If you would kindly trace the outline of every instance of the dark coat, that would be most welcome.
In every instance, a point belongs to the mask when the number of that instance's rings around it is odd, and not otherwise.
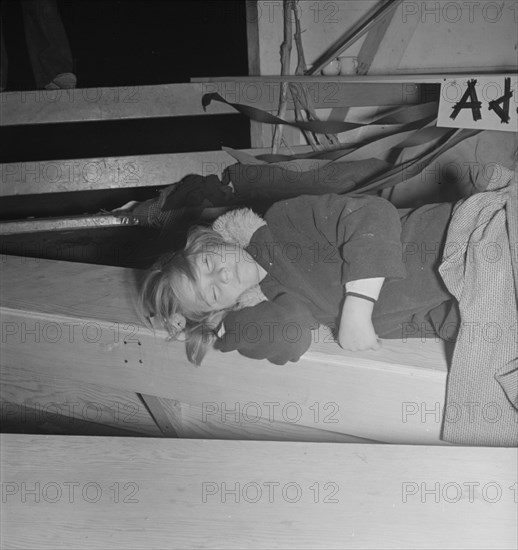
[[[237,350],[244,355],[281,364],[299,359],[311,344],[311,330],[323,324],[337,330],[345,294],[345,285],[348,281],[376,277],[386,277],[372,316],[374,328],[380,338],[417,337],[433,333],[449,314],[452,297],[447,291],[437,271],[453,205],[445,203],[424,206],[417,209],[398,210],[386,199],[365,195],[327,195],[305,195],[276,203],[265,214],[266,225],[255,231],[246,250],[268,273],[259,286],[269,301],[230,313],[224,320],[226,334],[215,346],[224,351]]]

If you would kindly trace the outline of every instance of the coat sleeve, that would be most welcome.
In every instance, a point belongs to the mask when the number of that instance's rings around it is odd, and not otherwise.
[[[343,284],[354,280],[377,277],[394,278],[405,278],[406,270],[403,262],[401,236],[401,223],[398,211],[388,200],[378,197],[364,196],[356,198],[358,208],[350,212],[345,208],[345,215],[338,221],[338,236],[342,238],[341,256],[345,264],[342,280]]]
[[[296,362],[307,350],[311,343],[311,330],[318,327],[318,323],[304,304],[290,295],[283,293],[273,301],[267,301],[229,313],[224,320],[225,334],[215,342],[215,348],[225,352],[236,350],[241,354],[247,357],[257,359],[266,359],[275,364],[282,365],[289,361]]]
[[[365,195],[333,195],[301,196],[293,200],[278,203],[270,209],[266,217],[268,225],[272,227],[275,234],[282,235],[285,241],[302,242],[315,253],[315,244],[329,243],[330,247],[335,247],[343,263],[342,276],[342,285],[354,280],[379,277],[390,278],[405,278],[406,272],[402,257],[401,224],[398,210],[388,201],[380,197]],[[327,261],[323,249],[321,256],[317,261]]]

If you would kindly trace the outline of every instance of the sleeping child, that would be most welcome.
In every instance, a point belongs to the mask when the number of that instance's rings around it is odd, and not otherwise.
[[[198,366],[211,345],[224,352],[236,350],[246,357],[268,360],[276,364],[298,361],[311,345],[311,331],[321,324],[329,327],[342,348],[353,351],[377,350],[380,346],[380,338],[397,339],[439,337],[451,341],[455,339],[460,320],[456,301],[446,288],[437,270],[454,204],[444,203],[426,205],[416,209],[399,210],[388,201],[377,196],[324,194],[300,196],[276,203],[261,217],[249,209],[238,209],[220,216],[210,228],[196,227],[191,229],[184,249],[165,255],[146,273],[139,297],[139,308],[144,317],[157,319],[167,330],[172,338],[186,340],[187,357]]]

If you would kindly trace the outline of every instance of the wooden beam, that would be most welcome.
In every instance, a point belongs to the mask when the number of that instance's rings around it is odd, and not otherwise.
[[[60,231],[64,230],[105,228],[114,227],[139,225],[138,220],[124,218],[110,214],[99,214],[97,215],[74,216],[50,218],[30,219],[23,220],[5,221],[0,221],[0,235],[8,235],[37,233],[51,231]]]
[[[256,76],[260,74],[260,58],[259,27],[258,29],[259,16],[257,0],[246,0],[246,14],[247,36],[248,69],[249,75],[252,76]]]
[[[346,32],[345,36],[341,37],[337,43],[330,48],[319,58],[315,62],[307,74],[310,75],[317,73],[333,59],[337,58],[360,38],[377,24],[386,14],[391,12],[398,7],[402,0],[382,0],[381,5],[377,6],[374,12],[355,24],[353,27]]]
[[[363,75],[368,74],[371,66],[371,64],[377,54],[380,45],[387,32],[389,27],[395,16],[396,10],[390,10],[375,23],[369,31],[361,47],[357,57],[358,64],[356,74]]]
[[[117,388],[102,386],[86,381],[79,383],[67,377],[66,371],[62,371],[58,376],[43,375],[33,368],[27,368],[19,364],[12,366],[2,363],[2,374],[0,388],[1,414],[3,422],[16,424],[22,428],[29,429],[38,423],[44,422],[59,423],[63,429],[69,429],[68,433],[73,433],[76,426],[83,422],[87,422],[156,437],[161,437],[161,432],[135,393],[122,391]],[[45,337],[51,339],[55,326],[47,325],[45,329]]]
[[[267,418],[253,417],[254,409],[249,407],[247,418],[243,420],[239,411],[236,415],[218,404],[217,410],[213,407],[205,411],[200,407],[165,398],[148,395],[138,395],[111,388],[69,380],[64,372],[60,377],[43,376],[34,370],[28,370],[19,365],[14,368],[3,366],[0,388],[0,399],[2,403],[0,414],[3,427],[14,426],[27,432],[43,423],[58,427],[62,431],[54,432],[73,434],[89,426],[91,435],[114,435],[117,430],[129,433],[158,437],[179,437],[186,438],[312,441],[367,443],[372,441],[356,437],[288,423],[271,421]],[[54,326],[49,325],[41,331],[51,338]],[[106,430],[113,427],[112,433]]]
[[[108,189],[115,189],[127,187],[151,187],[169,185],[179,181],[188,174],[199,174],[205,176],[213,174],[220,176],[224,169],[238,161],[224,150],[202,152],[158,154],[132,156],[22,162],[0,164],[0,196],[4,197],[31,194]],[[271,152],[271,147],[258,149],[244,149],[243,152],[255,156]],[[293,152],[300,153],[312,152],[312,148],[308,146],[293,147]]]
[[[226,439],[284,441],[328,442],[351,443],[380,443],[375,441],[339,433],[281,421],[275,421],[275,416],[282,417],[282,413],[271,406],[271,418],[256,416],[259,408],[252,405],[248,406],[245,412],[228,404],[219,403],[204,409],[197,406],[157,397],[179,437],[195,439]]]
[[[283,82],[290,82],[303,86],[315,109],[321,109],[348,106],[352,107],[363,106],[378,106],[412,104],[419,102],[419,95],[414,81],[362,81],[357,77],[345,76],[323,77],[288,75],[289,76],[227,77],[204,79],[196,79],[205,84],[206,93],[218,93],[227,101],[233,103],[240,103],[273,112],[278,105],[279,92]],[[289,111],[293,110],[293,101],[289,97],[287,107]],[[207,113],[212,112],[212,103],[207,109]]]
[[[235,352],[226,354],[211,350],[201,368],[195,368],[187,362],[182,342],[165,342],[163,332],[152,333],[140,324],[135,313],[135,272],[129,269],[8,256],[4,256],[1,307],[3,330],[2,364],[11,367],[19,365],[45,375],[58,376],[64,372],[69,379],[170,399],[194,405],[207,415],[222,407],[243,411],[252,411],[253,403],[259,404],[259,417],[269,418],[273,406],[276,421],[296,424],[383,442],[422,444],[443,444],[440,439],[447,369],[446,355],[441,343],[432,341],[384,341],[382,351],[356,354],[343,351],[323,329],[314,333],[312,346],[299,362],[282,367],[246,358]],[[59,337],[47,338],[44,331],[49,325]]]
[[[390,10],[374,24],[368,32],[357,56],[357,66],[356,73],[360,75],[364,75],[368,74],[372,61],[378,50],[378,48],[390,25],[396,12],[395,10]],[[327,120],[345,120],[349,109],[348,107],[339,107],[332,110]],[[414,89],[417,91],[417,87]]]
[[[393,24],[391,33],[385,33],[380,37],[375,57],[370,58],[369,69],[370,74],[382,73],[386,74],[388,72],[395,74],[399,73],[399,65],[410,42],[420,22],[419,18],[403,18],[402,14],[403,7],[398,11],[397,24]],[[473,68],[474,73],[480,72],[480,68]],[[467,71],[467,67],[460,70]],[[494,66],[493,71],[498,71]],[[454,72],[450,68],[449,71]]]
[[[138,394],[140,398],[152,416],[163,435],[167,437],[178,437],[178,434],[174,426],[176,422],[170,410],[171,409],[166,409],[157,396]]]
[[[116,88],[87,88],[83,89],[19,91],[0,93],[0,126],[32,124],[119,120],[143,118],[235,114],[235,109],[218,101],[205,111],[201,102],[203,94],[217,92],[228,101],[250,105],[263,110],[274,111],[277,105],[281,80],[277,77],[252,76],[248,77],[228,77],[220,79],[200,79],[194,83]],[[323,77],[300,77],[308,87],[316,109],[337,105],[347,97],[355,105],[389,105],[412,101],[412,96],[407,94],[402,98],[402,87],[397,84],[380,88],[368,83],[361,90],[356,85],[353,91],[349,82],[337,80],[322,80]],[[293,109],[293,103],[289,102],[288,109]]]
[[[260,52],[259,29],[259,15],[258,11],[257,0],[246,0],[246,15],[247,37],[248,67],[248,75],[253,76],[260,75]],[[253,121],[250,121],[250,142],[252,147],[266,147],[268,144],[263,135],[264,124]]]
[[[339,444],[93,437],[39,436],[2,434],[2,541],[5,548],[71,549],[100,548],[229,548],[372,549],[387,548],[410,549],[514,549],[518,543],[515,506],[517,449]]]
[[[151,434],[146,433],[96,422],[86,421],[81,418],[70,419],[48,411],[43,415],[41,409],[24,405],[21,420],[18,421],[16,412],[21,408],[18,402],[1,401],[2,410],[0,417],[3,433],[19,433],[34,434],[45,433],[50,435],[85,436],[147,437]],[[157,429],[160,437],[160,430]]]
[[[394,84],[425,84],[440,83],[446,78],[477,78],[477,76],[490,75],[496,78],[502,78],[516,74],[515,67],[500,69],[491,68],[486,71],[479,68],[475,72],[467,70],[463,71],[423,74],[380,74],[358,75],[317,76],[301,76],[297,75],[281,76],[272,76],[262,75],[259,79],[270,87],[277,83],[284,81],[305,83],[306,84],[317,83],[358,84],[375,84],[379,85]],[[233,82],[240,86],[256,82],[258,77],[242,77],[221,76],[217,77],[203,77],[191,78],[191,82],[221,84]],[[380,103],[359,103],[353,106],[383,105]],[[378,92],[382,95],[384,88],[379,87]],[[218,91],[217,87],[214,91]]]
[[[33,124],[96,121],[117,120],[174,116],[193,116],[205,114],[201,102],[206,84],[186,84],[98,88],[78,88],[66,90],[38,90],[5,92],[0,94],[0,126],[6,126],[24,124]],[[213,114],[228,114],[235,111],[222,103],[212,110]]]

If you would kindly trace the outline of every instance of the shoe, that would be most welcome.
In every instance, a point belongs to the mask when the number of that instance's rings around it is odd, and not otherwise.
[[[50,83],[45,86],[45,90],[71,89],[76,87],[77,79],[74,73],[61,73],[54,78]]]

